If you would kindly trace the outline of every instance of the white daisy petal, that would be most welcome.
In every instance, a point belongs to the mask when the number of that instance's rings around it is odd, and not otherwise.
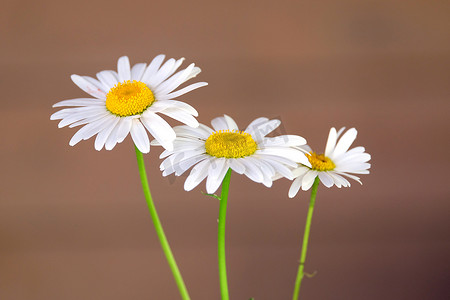
[[[274,119],[266,122],[256,123],[250,127],[250,125],[247,127],[246,132],[247,132],[253,136],[255,140],[261,141],[265,136],[273,131],[280,126],[281,122],[281,121]]]
[[[342,127],[342,129],[341,127],[337,133],[337,138],[341,137],[340,136],[344,131],[346,127]]]
[[[239,130],[237,125],[234,120],[230,117],[226,115],[222,116],[224,117],[218,117],[212,120],[211,123],[215,131],[224,130],[231,130],[229,131],[235,130]]]
[[[143,153],[148,153],[150,150],[150,142],[147,134],[144,127],[141,122],[137,119],[133,119],[132,122],[131,131],[130,129],[131,136],[137,148]]]
[[[96,150],[99,151],[102,149],[111,133],[121,118],[116,116],[115,117],[108,120],[108,123],[105,124],[106,127],[98,133],[97,137],[96,137],[94,145]]]
[[[353,148],[349,150],[345,153],[346,155],[361,154],[365,152],[365,148],[361,146],[359,146],[354,148]]]
[[[300,176],[295,179],[291,185],[290,189],[288,194],[289,198],[292,198],[296,196],[301,187],[302,181],[302,177],[304,176]]]
[[[171,58],[164,63],[155,75],[150,80],[148,84],[152,87],[155,88],[162,82],[166,79],[171,75],[176,63],[176,59]]]
[[[141,81],[141,79],[146,69],[147,64],[145,63],[137,63],[139,64],[135,64],[131,69],[131,78],[132,80]]]
[[[157,72],[165,58],[165,55],[162,55],[162,54],[155,57],[145,70],[141,78],[141,81],[147,84],[149,84],[150,80],[157,74]]]
[[[213,193],[218,189],[222,182],[225,176],[228,169],[228,165],[226,160],[227,159],[223,158],[221,159],[217,159],[212,162],[211,163],[208,170],[208,175],[206,185],[207,194],[208,193],[212,194]]]
[[[80,112],[80,108],[81,110],[82,111],[87,109],[88,111],[92,110],[92,107],[78,107],[74,108],[69,108],[63,109],[51,115],[50,120],[57,120],[66,118],[70,116],[79,112]]]
[[[172,76],[164,82],[159,85],[155,91],[156,92],[162,94],[166,94],[172,91],[178,87],[188,79],[194,68],[195,64],[193,63],[190,65],[185,69],[180,71]]]
[[[338,157],[340,155],[346,152],[349,148],[356,138],[357,134],[357,130],[355,128],[351,128],[346,132],[343,135],[339,140],[333,152],[330,156],[330,158]]]
[[[78,98],[76,99],[64,100],[56,103],[52,106],[54,107],[73,106],[102,106],[106,105],[104,100],[89,98]]]
[[[345,173],[342,173],[344,172],[338,174],[346,176],[356,181],[362,185],[362,182],[361,182],[359,177],[349,174]]]
[[[368,163],[347,163],[342,166],[338,167],[335,168],[336,171],[349,172],[353,172],[358,171],[365,170],[369,169],[371,165]]]
[[[308,153],[314,152],[313,151],[309,145],[303,145],[301,146],[293,147],[297,149],[298,149],[303,152]]]
[[[336,176],[338,174],[331,172],[329,172],[329,176],[333,179],[334,183],[334,185],[335,185],[339,188],[343,187],[342,186],[342,182],[343,182],[340,178]]]
[[[165,148],[169,150],[173,149],[173,142],[176,138],[176,134],[170,125],[163,119],[157,115],[153,113],[146,111],[141,119],[144,125],[147,129],[160,144]]]
[[[266,160],[265,161],[265,162],[271,165],[277,172],[278,173],[284,177],[285,177],[292,180],[294,178],[293,175],[292,171],[285,165],[274,160],[268,160],[270,159]]]
[[[81,77],[87,81],[92,84],[99,89],[104,92],[105,96],[108,93],[109,89],[106,89],[102,83],[98,80],[89,76],[83,76]],[[103,97],[100,99],[105,99],[105,97]]]
[[[334,182],[331,176],[328,175],[327,172],[319,172],[318,176],[319,176],[320,181],[328,188],[331,188],[329,187],[333,186]]]
[[[117,65],[118,71],[118,77],[120,82],[125,82],[123,81],[131,80],[131,74],[129,58],[127,56],[123,56],[119,58],[118,63],[118,67]]]
[[[177,126],[173,128],[177,136],[177,137],[181,137],[196,138],[205,140],[212,134],[213,130],[206,126],[200,123],[198,127],[193,129],[192,127],[186,126]]]
[[[154,102],[150,108],[153,110],[154,109],[158,111],[162,111],[169,108],[172,109],[176,108],[177,109],[182,110],[194,116],[198,116],[198,114],[197,110],[188,104],[180,101],[174,100],[160,100],[155,102]]]
[[[73,74],[75,75],[71,75],[71,78],[74,83],[81,89],[92,96],[97,98],[100,99],[105,99],[106,95],[106,94],[103,89],[102,89],[91,83],[84,78],[78,75]]]
[[[324,155],[328,157],[332,154],[336,145],[337,137],[337,133],[335,128],[334,127],[330,129],[329,135],[328,137]]]
[[[257,155],[263,159],[268,160],[273,160],[283,164],[287,166],[295,168],[298,167],[298,164],[294,161],[288,158],[282,156],[274,155],[269,155],[257,153]]]
[[[224,117],[216,117],[218,118],[214,118],[211,122],[211,124],[215,131],[225,130],[229,130],[228,125]]]
[[[166,169],[175,164],[181,164],[186,160],[199,155],[205,154],[205,153],[204,149],[203,151],[199,149],[198,150],[194,149],[195,150],[189,150],[181,152],[173,153],[172,151],[164,150],[164,152],[160,155],[160,159],[161,158],[169,157],[163,161],[160,166],[161,169]],[[166,152],[170,154],[168,155],[162,155]],[[170,155],[171,153],[174,155]]]
[[[74,112],[61,120],[62,121],[58,124],[58,128],[61,128],[84,119],[94,117],[105,113],[106,112],[104,108],[102,107],[82,107],[88,109],[81,109],[77,112]]]
[[[126,137],[129,133],[130,133],[133,121],[134,120],[130,117],[126,118],[121,118],[121,119],[117,133],[117,143],[121,143]]]
[[[294,135],[284,135],[280,136],[268,138],[265,138],[262,143],[263,146],[267,146],[271,147],[276,146],[298,146],[305,145],[306,141],[303,137]]]
[[[112,150],[119,141],[119,136],[120,130],[124,130],[122,128],[125,121],[121,118],[118,118],[117,124],[115,125],[107,139],[105,143],[105,149],[108,150]],[[128,130],[127,135],[129,131],[130,130]],[[131,124],[131,119],[130,122]]]
[[[295,162],[298,162],[308,166],[312,166],[311,165],[303,152],[293,148],[283,147],[267,147],[256,151],[257,154],[275,155],[282,156],[291,160]]]
[[[196,164],[208,158],[208,156],[204,154],[200,154],[200,155],[193,156],[189,158],[177,163],[169,162],[167,163],[168,167],[163,169],[163,176],[166,176],[170,174],[175,173],[176,177],[181,175],[191,167]]]
[[[101,71],[96,74],[97,77],[100,81],[105,87],[108,90],[112,88],[119,82],[118,79],[117,75],[116,75],[111,71]]]
[[[265,117],[259,117],[250,123],[245,130],[245,132],[249,133],[253,132],[253,131],[269,121],[269,119]]]
[[[175,170],[175,174],[176,176],[180,176],[185,173],[188,169],[202,161],[207,159],[209,158],[205,155],[198,155],[200,156],[193,157],[193,158],[186,161],[182,164],[179,169]]]
[[[104,125],[108,120],[112,118],[111,114],[106,113],[101,116],[101,118],[93,122],[86,125],[77,131],[70,141],[69,142],[69,146],[73,146],[79,142],[79,141],[88,139],[89,138],[96,134],[101,130],[102,130]]]
[[[194,166],[189,175],[186,179],[184,186],[185,191],[189,191],[193,189],[202,181],[207,177],[210,164],[210,160],[207,159],[202,161],[195,166]]]
[[[366,170],[354,170],[350,171],[346,170],[345,172],[350,172],[356,174],[370,174],[370,171]],[[341,171],[336,171],[339,172],[343,172]]]
[[[265,157],[265,159],[260,159],[263,157],[259,156],[254,156],[255,160],[257,159],[258,160],[263,164],[268,166],[271,170],[269,176],[272,178],[274,178],[276,174],[281,174],[282,176],[292,180],[293,179],[292,172],[290,168],[284,164],[272,159],[268,157]],[[257,163],[256,161],[254,162]]]
[[[69,128],[71,128],[86,124],[94,122],[102,118],[103,118],[104,115],[109,115],[109,113],[104,113],[93,116],[89,116],[79,121],[73,123],[69,125]]]
[[[190,114],[187,113],[181,110],[175,108],[171,109],[170,108],[162,111],[160,113],[168,116],[174,119],[191,127],[198,127],[199,125],[198,121]]]
[[[194,67],[190,74],[189,75],[186,79],[185,81],[186,81],[190,79],[195,78],[201,71],[202,70],[198,67]]]
[[[350,182],[339,174],[335,172],[333,173],[329,173],[332,174],[334,179],[339,181],[342,185],[342,186],[346,187],[350,187]]]
[[[231,159],[229,160],[230,168],[234,171],[239,174],[243,174],[244,173],[246,169],[244,165],[240,160],[242,159],[238,158],[236,159]]]
[[[236,123],[232,118],[227,115],[224,115],[224,118],[227,124],[229,130],[234,130],[238,131],[239,129]]]
[[[266,162],[262,160],[260,161],[253,162],[255,163],[259,163],[259,166],[261,171],[263,175],[263,179],[262,183],[267,187],[271,187],[273,182],[272,178],[275,176],[277,172],[276,171],[271,165]]]
[[[314,181],[318,174],[318,172],[313,170],[309,170],[303,177],[302,182],[302,190],[306,191],[311,188],[312,184],[313,186]]]
[[[208,85],[208,83],[204,82],[199,82],[187,86],[181,89],[161,97],[162,100],[170,100],[178,97],[191,91],[204,86]]]
[[[263,181],[264,177],[261,171],[258,167],[248,160],[246,159],[242,159],[241,162],[245,167],[245,169],[246,169],[244,173],[247,177],[256,182],[260,183]]]
[[[293,170],[292,173],[295,178],[298,177],[302,176],[307,173],[310,169],[307,167],[303,166],[299,166],[299,167]]]
[[[371,155],[367,153],[358,153],[350,154],[350,151],[349,151],[334,159],[333,160],[337,166],[345,164],[348,162],[357,163],[363,163],[368,161],[371,159]]]

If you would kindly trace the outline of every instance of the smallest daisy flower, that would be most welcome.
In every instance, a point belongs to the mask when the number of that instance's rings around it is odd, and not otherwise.
[[[361,146],[348,150],[356,138],[358,131],[354,128],[350,129],[339,139],[345,128],[341,128],[338,132],[333,126],[330,130],[324,154],[318,154],[314,152],[307,146],[302,148],[310,152],[306,155],[312,167],[300,164],[293,172],[295,179],[292,184],[289,191],[289,197],[292,198],[297,194],[300,188],[305,191],[311,188],[317,175],[324,185],[329,188],[335,185],[339,188],[343,187],[349,187],[350,183],[344,176],[353,179],[362,184],[358,177],[348,173],[359,174],[369,174],[368,170],[371,166],[368,162],[371,158],[370,154],[365,153],[365,148]]]

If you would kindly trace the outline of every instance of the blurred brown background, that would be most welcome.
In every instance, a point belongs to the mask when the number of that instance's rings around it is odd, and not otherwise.
[[[57,129],[57,121],[50,121],[51,105],[60,100],[87,96],[70,81],[70,74],[91,75],[103,69],[115,69],[118,56],[128,55],[133,63],[148,62],[160,52],[176,58],[183,56],[203,69],[198,79],[210,85],[180,98],[196,107],[204,124],[226,112],[243,127],[258,116],[282,119],[284,132],[303,135],[316,150],[324,149],[329,127],[356,127],[360,133],[354,145],[362,145],[373,155],[371,174],[363,177],[363,187],[355,182],[348,189],[319,189],[305,271],[318,274],[302,284],[301,299],[449,299],[449,143],[450,7],[448,1],[154,1],[2,1],[0,13],[0,88],[1,92],[0,197],[0,299],[180,299],[154,231],[141,190],[133,147],[129,137],[112,151],[95,152],[92,139],[71,147],[67,144],[76,129]],[[229,283],[232,299],[290,299],[300,251],[309,193],[288,200],[289,181],[280,179],[270,190],[234,173],[232,177],[228,215],[227,242]],[[216,224],[219,202],[202,194],[204,183],[192,192],[183,191],[184,178],[163,178],[158,168],[160,148],[154,147],[146,158],[152,193],[174,253],[193,299],[220,299],[216,261]]]

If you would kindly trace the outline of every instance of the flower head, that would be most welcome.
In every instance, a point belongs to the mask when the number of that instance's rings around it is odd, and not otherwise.
[[[314,152],[307,146],[301,147],[310,152],[306,154],[311,166],[301,164],[293,171],[295,179],[292,184],[289,191],[289,197],[292,198],[297,194],[300,188],[305,191],[309,189],[317,176],[324,185],[329,188],[335,185],[339,188],[343,186],[349,188],[350,182],[345,178],[342,175],[353,179],[362,184],[358,177],[348,173],[359,174],[369,174],[368,170],[371,166],[368,162],[372,157],[366,152],[364,147],[358,147],[348,150],[356,138],[358,131],[354,128],[350,129],[338,140],[339,137],[343,132],[345,128],[341,128],[338,133],[334,127],[330,130],[324,154],[318,154]]]
[[[290,135],[285,135],[274,137],[265,137],[282,123],[278,120],[270,120],[266,118],[259,118],[253,121],[244,131],[240,131],[234,120],[227,115],[213,119],[211,123],[214,129],[202,124],[196,129],[185,126],[174,127],[177,137],[174,142],[174,150],[165,150],[159,158],[165,158],[160,167],[164,176],[174,173],[178,176],[181,175],[194,165],[185,182],[185,190],[189,191],[196,187],[201,181],[207,178],[206,187],[208,193],[214,193],[220,185],[229,168],[240,174],[244,174],[252,180],[270,187],[274,177],[280,175],[293,180],[292,169],[297,166],[296,161],[311,166],[303,150],[294,148],[306,144],[306,140],[300,136]],[[160,144],[156,140],[153,144]]]
[[[95,150],[101,150],[104,146],[107,151],[113,149],[116,144],[122,142],[130,132],[135,145],[141,152],[146,153],[150,151],[150,142],[146,130],[167,149],[172,149],[176,135],[172,127],[156,113],[163,114],[192,127],[197,127],[198,123],[194,116],[198,116],[197,111],[190,105],[173,99],[195,89],[208,84],[204,82],[197,82],[175,91],[181,84],[197,75],[201,70],[193,64],[182,70],[175,73],[185,58],[177,60],[172,58],[163,63],[165,56],[159,54],[148,66],[144,63],[137,63],[131,69],[128,57],[124,56],[118,59],[118,71],[102,71],[97,74],[97,79],[86,76],[72,75],[71,79],[81,89],[95,98],[81,98],[66,100],[56,103],[53,107],[70,106],[53,114],[51,120],[60,120],[59,127],[67,126],[72,127],[84,125],[72,138],[69,143],[72,147],[82,140],[86,140],[96,135],[95,144]]]

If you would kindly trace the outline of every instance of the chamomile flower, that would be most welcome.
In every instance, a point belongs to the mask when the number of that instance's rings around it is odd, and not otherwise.
[[[179,177],[194,165],[184,184],[185,190],[190,191],[206,178],[206,189],[208,193],[214,193],[222,182],[229,168],[240,174],[244,174],[253,181],[263,184],[268,187],[272,186],[273,177],[280,174],[285,177],[293,179],[292,168],[296,167],[298,162],[311,166],[304,152],[294,147],[305,145],[306,141],[303,137],[292,135],[285,135],[274,137],[265,137],[282,123],[278,120],[270,120],[266,118],[259,118],[250,123],[244,131],[240,131],[236,123],[231,117],[225,115],[212,120],[213,129],[201,123],[198,128],[191,128],[187,126],[180,126],[174,127],[177,137],[174,142],[174,150],[165,150],[159,158],[165,158],[160,167],[164,177],[173,173]],[[160,144],[156,140],[153,144]]]
[[[356,138],[358,131],[354,128],[350,129],[339,139],[345,128],[341,128],[338,133],[334,127],[330,130],[324,154],[318,154],[314,152],[307,146],[301,147],[310,152],[306,155],[310,163],[309,166],[301,164],[293,171],[295,179],[292,184],[289,191],[289,197],[292,198],[297,194],[300,188],[305,191],[311,188],[317,175],[324,185],[329,188],[335,185],[339,188],[343,187],[349,187],[350,183],[344,176],[353,179],[362,184],[358,176],[348,174],[369,174],[368,170],[371,166],[368,162],[371,158],[370,154],[365,153],[365,147],[358,147],[348,150]]]
[[[81,98],[66,100],[57,103],[52,107],[73,107],[63,109],[53,114],[51,120],[61,119],[58,125],[59,128],[66,126],[72,127],[84,125],[72,138],[69,143],[72,147],[82,140],[86,140],[96,135],[95,144],[95,150],[101,150],[104,146],[107,151],[113,149],[116,144],[122,142],[130,132],[135,145],[142,152],[147,154],[150,150],[150,142],[146,130],[166,149],[172,149],[176,135],[173,129],[159,114],[165,115],[193,127],[197,127],[198,123],[194,116],[198,116],[197,111],[190,105],[173,99],[200,87],[208,84],[204,82],[198,82],[177,90],[180,85],[197,75],[201,70],[192,63],[187,68],[175,73],[185,58],[177,60],[172,58],[163,63],[166,55],[157,55],[148,66],[144,63],[139,63],[130,68],[129,58],[125,56],[118,58],[118,72],[106,70],[97,73],[97,79],[87,76],[72,75],[71,79],[79,88],[95,98]]]

